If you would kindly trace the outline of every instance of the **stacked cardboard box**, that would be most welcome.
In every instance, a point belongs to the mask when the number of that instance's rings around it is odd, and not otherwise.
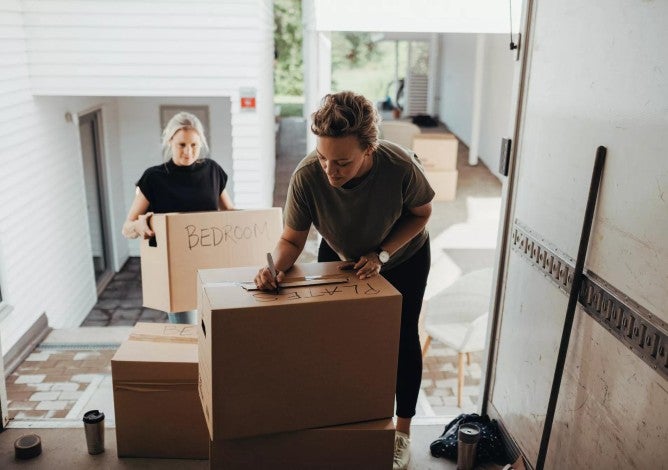
[[[282,217],[280,207],[262,210],[226,211],[187,213],[156,214],[152,216],[151,223],[155,236],[152,240],[143,240],[140,247],[143,296],[143,306],[169,312],[193,310],[197,307],[197,292],[196,287],[197,269],[245,266],[264,263],[266,254],[273,249],[282,231]]]
[[[439,201],[450,201],[455,199],[458,174],[456,167],[458,147],[458,140],[452,133],[426,133],[416,135],[413,139],[413,150],[423,164],[427,178],[436,193],[434,200]]]
[[[209,434],[198,395],[197,325],[181,325],[146,323],[137,323],[131,332],[129,339],[122,344],[111,361],[118,457],[173,458],[207,459],[209,450]]]
[[[401,296],[381,275],[362,281],[349,273],[342,276],[338,263],[314,263],[294,266],[285,283],[339,282],[330,284],[282,288],[279,293],[252,291],[253,282],[242,285],[242,281],[252,281],[259,268],[236,268],[199,271],[199,392],[212,443],[210,456],[212,468],[296,468],[356,468],[350,462],[365,462],[360,468],[387,468],[391,465],[394,433],[390,418],[393,414],[401,304]]]
[[[381,420],[289,432],[251,438],[222,440],[211,442],[210,459],[210,468],[215,469],[235,469],[256,470],[261,469],[284,470],[337,470],[346,469],[387,470],[392,467],[393,444],[395,429],[391,418]]]

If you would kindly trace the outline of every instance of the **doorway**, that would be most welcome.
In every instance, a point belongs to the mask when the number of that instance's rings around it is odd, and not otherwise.
[[[109,228],[106,192],[104,182],[104,163],[101,141],[101,113],[99,109],[79,117],[79,130],[81,149],[83,162],[84,180],[91,247],[93,265],[98,295],[103,290],[113,277],[113,272],[110,266]]]

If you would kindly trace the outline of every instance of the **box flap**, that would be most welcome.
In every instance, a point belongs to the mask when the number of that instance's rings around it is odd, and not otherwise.
[[[122,343],[112,359],[112,374],[115,382],[120,381],[157,381],[164,380],[171,382],[195,383],[197,379],[197,366],[198,358],[196,325],[183,325],[156,323],[137,323],[131,332],[128,340]]]

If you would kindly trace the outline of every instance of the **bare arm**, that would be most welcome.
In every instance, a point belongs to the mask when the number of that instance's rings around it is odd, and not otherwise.
[[[231,198],[225,189],[220,195],[219,202],[219,209],[222,210],[234,210],[235,208]]]
[[[277,279],[279,283],[285,276],[284,272],[291,268],[303,250],[308,236],[309,230],[300,231],[294,230],[286,225],[281,236],[276,246],[272,255],[278,272]],[[277,288],[276,283],[267,267],[262,267],[255,278],[255,282],[258,287],[262,289],[268,290]]]
[[[385,240],[381,243],[381,247],[391,255],[393,254],[405,245],[423,230],[427,223],[431,215],[432,209],[432,204],[430,203],[410,209],[409,214],[399,219]]]
[[[381,248],[392,255],[405,245],[423,230],[431,216],[432,206],[431,202],[411,209],[408,214],[399,219],[379,248]],[[382,265],[376,252],[371,252],[361,257],[353,268],[357,270],[357,274],[360,279],[371,277],[379,273]]]
[[[150,203],[137,186],[135,199],[134,199],[125,222],[122,229],[122,234],[127,238],[136,238],[141,237],[146,239],[152,237],[154,234],[149,225],[148,220],[153,213],[147,211]]]

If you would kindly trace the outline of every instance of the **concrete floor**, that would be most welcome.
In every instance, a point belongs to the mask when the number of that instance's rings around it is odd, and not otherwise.
[[[105,444],[106,452],[96,455],[88,455],[83,429],[9,429],[0,434],[0,469],[23,468],[35,470],[84,469],[90,468],[109,469],[209,469],[209,462],[192,460],[118,458],[115,451],[116,441],[113,429],[106,429]],[[442,433],[443,426],[415,426],[412,431],[412,440],[411,444],[412,454],[409,470],[455,470],[457,465],[446,460],[434,458],[429,454],[429,444]],[[37,433],[42,441],[42,455],[32,460],[20,461],[14,458],[13,442],[22,434]]]

